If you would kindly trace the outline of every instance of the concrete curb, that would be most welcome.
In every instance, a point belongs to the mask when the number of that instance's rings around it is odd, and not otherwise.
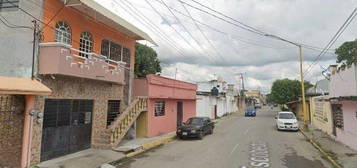
[[[319,150],[320,153],[324,155],[329,162],[336,168],[343,168],[343,166],[341,165],[328,154],[313,140],[307,136],[301,128],[299,128],[299,130],[304,136],[315,148]]]
[[[165,137],[160,139],[149,142],[142,145],[142,149],[126,154],[127,159],[128,158],[133,157],[146,151],[150,149],[154,148],[158,146],[175,140],[176,139],[176,135],[172,135],[172,136]]]

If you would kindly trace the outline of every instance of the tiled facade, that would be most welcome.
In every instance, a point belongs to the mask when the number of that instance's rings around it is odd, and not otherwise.
[[[116,85],[109,83],[92,80],[76,78],[60,76],[56,76],[53,78],[49,76],[42,76],[42,82],[52,90],[53,94],[49,96],[38,96],[36,100],[36,108],[42,112],[44,111],[44,103],[46,98],[63,99],[90,99],[94,100],[94,103],[92,117],[92,138],[91,143],[92,147],[96,145],[102,134],[106,128],[107,106],[108,100],[123,100],[122,94],[123,90],[123,85]],[[31,164],[40,162],[41,150],[42,127],[42,123],[38,123],[34,120],[32,144],[31,147]],[[125,108],[123,103],[120,108]]]
[[[4,95],[0,95],[0,168],[5,167],[19,167],[20,165],[21,154],[23,126],[24,118],[23,114],[24,110],[24,96]]]

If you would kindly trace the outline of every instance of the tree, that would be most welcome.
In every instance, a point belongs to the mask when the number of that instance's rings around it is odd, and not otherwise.
[[[135,76],[138,77],[144,77],[148,74],[156,74],[157,72],[161,72],[161,68],[159,58],[158,60],[157,53],[152,48],[142,44],[138,43],[136,43],[135,62]]]
[[[357,62],[357,39],[353,41],[348,41],[343,43],[340,47],[336,49],[335,53],[337,56],[337,63],[344,63],[348,65],[350,65],[355,62]]]
[[[269,99],[274,102],[280,104],[285,104],[288,102],[298,100],[301,95],[301,86],[300,81],[296,80],[292,80],[285,78],[287,79],[281,79],[274,81],[272,86],[270,96],[269,94]],[[313,85],[308,82],[305,82],[305,91]]]

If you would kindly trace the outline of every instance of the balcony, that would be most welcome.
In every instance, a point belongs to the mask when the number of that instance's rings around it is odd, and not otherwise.
[[[114,61],[109,59],[105,56],[94,53],[86,53],[73,48],[69,45],[61,43],[55,42],[49,43],[40,43],[39,69],[39,74],[52,74],[69,76],[83,78],[98,80],[103,81],[120,84],[124,84],[124,72],[125,62],[120,62]]]

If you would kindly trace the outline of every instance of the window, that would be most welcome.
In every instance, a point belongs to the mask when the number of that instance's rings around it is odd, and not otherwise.
[[[18,10],[19,4],[19,0],[0,0],[0,12],[3,11],[14,11]]]
[[[67,44],[71,44],[71,31],[70,27],[66,22],[60,21],[56,23],[55,38],[56,42],[59,42]]]
[[[105,56],[106,56],[110,59],[116,61],[121,61],[122,51],[122,46],[114,42],[104,39],[103,41],[102,39],[101,54]]]
[[[130,67],[130,49],[124,47],[123,50],[123,60],[121,61],[125,62],[127,67]]]
[[[80,53],[79,55],[83,57],[88,57],[88,54],[86,53],[91,53],[92,52],[93,44],[93,38],[91,34],[92,33],[86,32],[82,32],[80,36],[80,51],[85,52],[85,53]]]
[[[120,100],[108,100],[108,104],[107,117],[107,126],[109,126],[115,119],[120,113]]]
[[[163,101],[156,101],[155,104],[155,116],[161,116],[165,115],[165,102]]]
[[[343,115],[342,106],[341,104],[332,104],[331,106],[332,110],[333,118],[334,125],[338,128],[339,128],[343,129],[344,127]]]

